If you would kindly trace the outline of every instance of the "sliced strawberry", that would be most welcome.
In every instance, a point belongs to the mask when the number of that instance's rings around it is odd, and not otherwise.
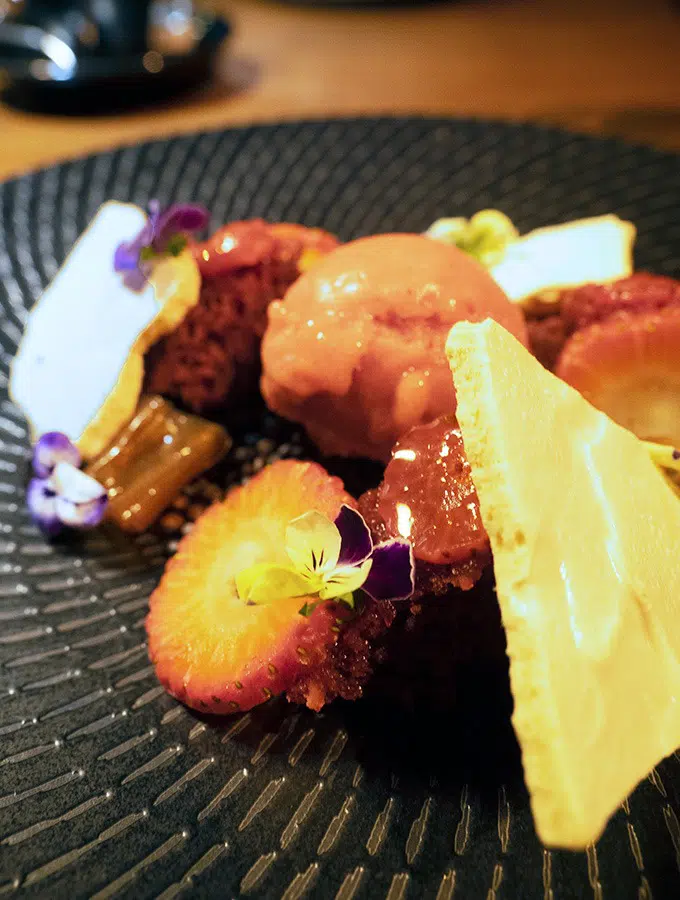
[[[314,463],[287,460],[274,463],[245,485],[231,492],[225,501],[208,510],[181,544],[150,601],[150,611],[146,623],[150,654],[160,681],[173,696],[195,709],[217,713],[246,710],[302,682],[309,686],[307,702],[316,708],[326,699],[309,678],[309,672],[324,663],[338,638],[339,626],[354,615],[344,604],[322,604],[307,618],[299,613],[307,598],[294,598],[267,605],[246,605],[235,592],[234,575],[257,562],[288,563],[284,546],[286,526],[292,519],[314,509],[334,520],[342,504],[356,505],[339,480]]]
[[[557,363],[556,374],[574,387],[595,406],[643,439],[680,445],[680,307],[670,306],[659,311],[634,313],[620,312],[577,332],[567,342]]]
[[[562,292],[561,300],[561,314],[567,334],[601,321],[618,312],[638,313],[655,311],[672,306],[680,308],[680,282],[669,277],[640,272],[608,284],[589,284]]]
[[[389,534],[410,538],[416,559],[435,564],[448,564],[462,561],[488,549],[488,538],[482,523],[477,495],[471,476],[470,467],[464,450],[462,436],[454,416],[444,416],[429,424],[413,428],[395,446],[380,488],[378,510],[384,521]]]

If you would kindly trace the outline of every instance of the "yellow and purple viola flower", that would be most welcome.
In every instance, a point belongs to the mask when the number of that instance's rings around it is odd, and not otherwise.
[[[86,529],[95,527],[102,521],[108,502],[107,492],[101,484],[80,470],[81,458],[79,451],[66,435],[59,432],[50,432],[43,435],[36,444],[32,462],[34,475],[27,488],[26,501],[32,519],[46,535],[55,536],[65,528]]]
[[[412,595],[414,588],[414,559],[410,542],[399,539],[391,540],[375,546],[368,527],[361,514],[344,504],[334,522],[319,512],[311,511],[291,521],[286,529],[285,550],[290,564],[258,563],[241,572],[236,578],[237,591],[242,600],[249,604],[268,604],[287,598],[310,597],[319,599],[300,610],[304,615],[323,601],[340,601],[354,607],[354,592],[360,589],[376,600],[403,601]]]
[[[121,274],[127,287],[138,292],[144,289],[149,277],[154,261],[165,256],[179,256],[187,245],[187,235],[203,229],[209,221],[209,212],[201,206],[190,204],[174,204],[162,211],[158,201],[154,200],[149,203],[149,216],[146,224],[137,237],[132,241],[123,243],[118,246],[114,259],[114,270]]]

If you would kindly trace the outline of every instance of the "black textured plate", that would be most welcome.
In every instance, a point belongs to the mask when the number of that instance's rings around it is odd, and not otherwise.
[[[454,708],[445,714],[415,716],[368,703],[336,704],[318,717],[279,703],[231,721],[204,721],[171,700],[158,685],[146,657],[143,623],[148,596],[158,579],[168,549],[151,534],[134,541],[104,533],[57,548],[49,547],[27,520],[21,493],[28,448],[22,416],[6,399],[7,372],[27,311],[100,204],[107,199],[203,201],[213,212],[213,227],[231,218],[257,216],[323,226],[345,238],[386,230],[422,230],[441,214],[469,214],[485,206],[500,206],[522,229],[612,211],[638,224],[637,266],[680,276],[680,157],[622,144],[523,126],[468,121],[375,119],[281,125],[190,136],[128,148],[49,169],[0,186],[0,299],[4,312],[0,334],[0,787],[0,895],[85,898],[225,897],[298,898],[433,898],[646,900],[680,896],[680,766],[674,757],[663,762],[615,815],[602,839],[585,854],[545,851],[535,834],[500,687],[484,668],[468,674]],[[276,440],[280,428],[270,418],[257,424],[233,455],[233,479],[250,470],[260,430]]]

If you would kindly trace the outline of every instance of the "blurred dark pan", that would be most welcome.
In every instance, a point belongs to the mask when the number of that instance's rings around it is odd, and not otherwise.
[[[151,103],[190,89],[210,77],[217,53],[230,33],[229,25],[222,19],[196,11],[190,3],[150,2],[143,0],[70,1],[28,0],[23,6],[0,22],[0,74],[4,74],[4,101],[22,108],[44,112],[80,114],[105,113]]]

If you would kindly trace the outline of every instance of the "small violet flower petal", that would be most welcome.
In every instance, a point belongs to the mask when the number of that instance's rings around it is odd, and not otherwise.
[[[158,235],[159,225],[161,218],[161,206],[159,201],[155,200],[151,200],[148,205],[148,219],[138,235],[132,243],[139,249],[153,246],[154,242]]]
[[[65,434],[58,432],[47,432],[41,436],[35,447],[32,462],[34,472],[37,477],[43,479],[48,478],[53,472],[58,463],[64,462],[78,468],[81,464],[81,455],[76,447]]]
[[[47,479],[41,478],[33,478],[29,483],[26,494],[26,502],[32,520],[46,535],[53,536],[59,533],[63,526],[56,509],[56,496]]]
[[[86,529],[93,528],[100,524],[105,514],[108,503],[108,498],[105,494],[91,501],[80,503],[75,503],[67,498],[59,496],[56,497],[56,512],[61,522],[66,526],[78,529]]]
[[[159,252],[163,251],[168,240],[176,233],[201,231],[209,222],[209,213],[204,207],[190,204],[173,204],[163,213],[159,216],[155,231],[153,243],[155,249]]]
[[[138,266],[140,253],[142,245],[135,241],[133,242],[123,243],[118,246],[115,252],[114,259],[114,270],[118,273],[123,273],[135,270]]]
[[[190,204],[173,204],[163,212],[157,199],[149,202],[149,214],[145,225],[134,240],[121,243],[116,250],[114,257],[114,269],[117,273],[122,274],[125,285],[131,290],[138,292],[143,290],[148,281],[149,269],[142,258],[142,252],[148,248],[156,254],[161,255],[167,251],[167,246],[174,235],[200,230],[206,226],[209,220],[209,213],[203,207]]]
[[[139,258],[143,245],[136,241],[119,245],[114,256],[114,270],[123,276],[123,281],[127,288],[135,292],[141,292],[146,286],[148,279],[148,269]]]
[[[344,504],[335,520],[335,524],[341,536],[341,544],[339,556],[337,561],[339,566],[358,566],[370,557],[373,549],[373,544],[369,528],[360,513]]]
[[[415,583],[415,567],[411,543],[399,540],[392,540],[379,545],[374,549],[372,557],[373,565],[363,586],[363,590],[376,600],[390,600],[394,601],[405,600],[413,594]]]
[[[72,465],[63,462],[58,463],[48,484],[56,495],[55,504],[56,513],[65,526],[77,528],[87,528],[97,526],[103,518],[108,502],[107,492],[101,484]]]
[[[137,268],[124,274],[123,281],[126,287],[132,291],[138,293],[142,292],[145,288],[148,282],[150,268],[141,263]]]

